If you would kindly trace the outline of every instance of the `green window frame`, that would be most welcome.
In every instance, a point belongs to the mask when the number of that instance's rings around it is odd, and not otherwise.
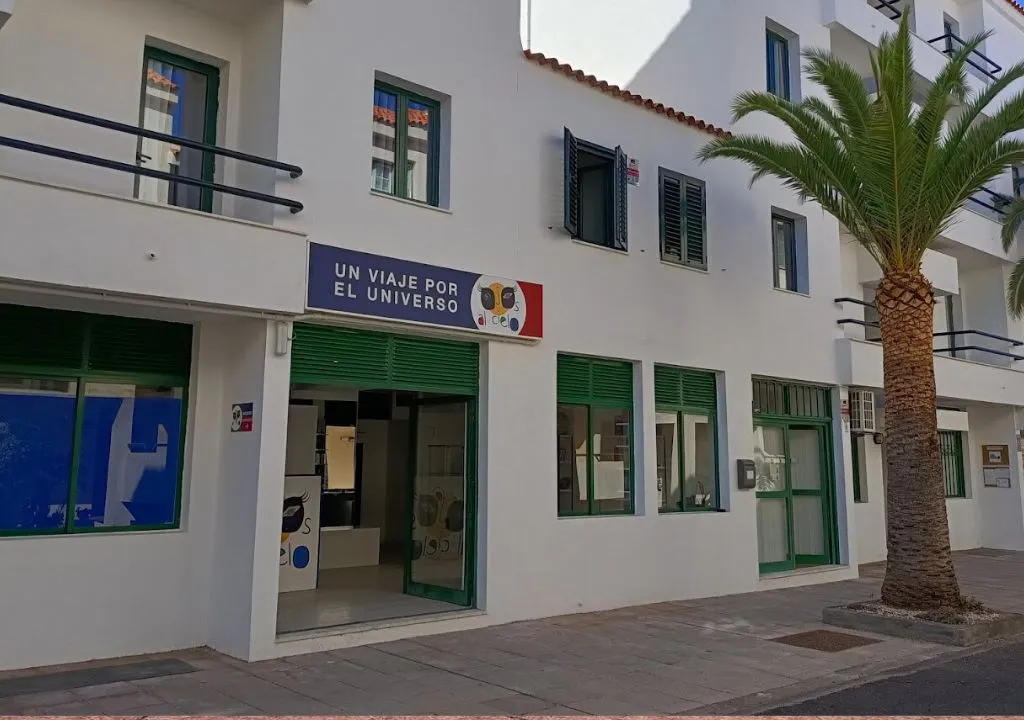
[[[220,72],[217,67],[151,46],[146,45],[144,49],[141,86],[139,127],[144,126],[147,95],[147,80],[150,61],[166,63],[202,75],[206,78],[205,111],[202,142],[211,146],[216,145],[219,112]],[[216,154],[204,152],[202,162],[201,179],[206,182],[214,183],[216,172]],[[200,195],[200,211],[209,213],[213,211],[213,189],[203,188]],[[138,138],[137,157],[141,165],[143,142],[143,138]],[[136,196],[140,177],[136,176]]]
[[[706,186],[703,181],[663,168],[659,168],[659,207],[661,260],[703,270],[707,270],[707,241]]]
[[[71,463],[64,527],[36,529],[0,529],[0,537],[45,536],[175,530],[180,529],[189,391],[192,356],[192,326],[186,324],[11,305],[0,305],[0,323],[8,330],[0,336],[0,377],[76,383],[75,411],[70,451]],[[177,474],[172,522],[155,525],[85,527],[75,524],[87,389],[89,383],[116,384],[181,389],[181,410],[177,454]]]
[[[563,226],[571,238],[602,247],[628,252],[628,158],[621,146],[610,149],[578,138],[565,126],[563,133],[563,175],[564,195]],[[601,183],[584,183],[584,176],[603,178]],[[589,234],[600,226],[601,232],[596,236]],[[603,214],[594,212],[595,205],[599,210],[603,207]],[[594,218],[599,218],[600,222],[594,223]],[[581,153],[585,156],[581,163]]]
[[[856,503],[863,503],[867,501],[863,496],[863,483],[862,472],[863,464],[861,458],[861,454],[863,451],[864,440],[855,434],[851,439],[852,480],[854,501]]]
[[[635,427],[633,363],[628,362],[559,354],[557,358],[557,402],[559,415],[568,418],[570,413],[581,416],[585,427],[585,478],[579,478],[578,467],[580,454],[572,435],[559,428],[556,432],[558,480],[558,517],[617,515],[632,515],[635,510]],[[595,497],[595,456],[604,454],[603,449],[594,448],[595,415],[607,419],[608,413],[615,413],[613,437],[626,442],[613,447],[613,462],[624,462],[623,497],[617,508],[614,501],[607,503]],[[585,492],[585,499],[577,496]],[[582,487],[573,486],[583,481]]]
[[[775,288],[798,292],[797,253],[797,243],[796,220],[773,212],[772,217],[773,281]]]
[[[966,488],[962,433],[958,431],[939,431],[939,443],[946,498],[966,498]]]
[[[681,469],[686,467],[686,445],[684,433],[687,417],[706,417],[711,430],[712,469],[713,477],[710,487],[697,486],[698,490],[691,502],[685,487],[685,479],[681,486],[679,503],[665,503],[663,491],[659,490],[659,513],[694,512],[716,512],[721,510],[717,381],[715,373],[708,371],[692,370],[662,365],[654,365],[654,385],[656,413],[675,416],[674,457],[665,458]],[[696,500],[701,496],[707,496],[709,490],[713,490],[709,503],[701,504]]]
[[[387,159],[374,157],[371,161],[371,192],[391,196],[436,207],[440,205],[440,165],[439,158],[440,146],[441,106],[438,101],[385,82],[376,82],[374,86],[374,100],[375,104],[380,93],[394,96],[397,100],[395,127],[395,137],[393,143],[393,158]],[[427,196],[425,201],[411,197],[413,174],[413,165],[409,160],[409,151],[410,140],[408,123],[400,120],[409,117],[410,103],[424,107],[428,113],[427,130]],[[374,187],[372,171],[374,161],[392,164],[391,192]],[[371,149],[376,146],[375,139],[371,137]]]

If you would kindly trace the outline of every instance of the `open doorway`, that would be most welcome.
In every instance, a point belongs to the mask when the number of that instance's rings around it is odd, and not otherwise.
[[[475,536],[475,403],[474,397],[391,390],[365,390],[327,385],[292,384],[288,419],[285,492],[283,500],[277,634],[446,612],[473,605],[473,551]]]

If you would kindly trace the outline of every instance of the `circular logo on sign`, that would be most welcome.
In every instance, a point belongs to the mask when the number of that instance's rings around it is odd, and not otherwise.
[[[238,405],[233,405],[231,413],[231,430],[236,432],[240,430],[242,425],[242,408]]]
[[[477,328],[487,332],[509,335],[519,335],[525,322],[527,310],[525,297],[518,283],[493,277],[481,276],[474,285],[470,301],[470,305]]]

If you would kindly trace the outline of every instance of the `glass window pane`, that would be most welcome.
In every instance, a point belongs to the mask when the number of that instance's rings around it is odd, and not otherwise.
[[[760,492],[781,492],[786,490],[786,474],[785,433],[782,427],[759,426],[754,428],[754,458],[756,477],[756,490]]]
[[[823,485],[820,452],[820,437],[817,429],[791,429],[790,436],[791,475],[791,481],[793,489],[810,490],[821,490]]]
[[[62,530],[65,526],[70,481],[77,384],[72,381],[1,377],[0,382],[0,532],[28,530]]]
[[[430,168],[433,163],[430,134],[436,110],[432,106],[409,100],[407,118],[407,154],[407,185],[405,195],[409,199],[425,202],[430,200],[429,190]]]
[[[786,561],[789,557],[789,549],[786,500],[782,498],[773,499],[769,498],[757,498],[757,507],[758,558],[760,563],[772,563]]]
[[[630,489],[631,465],[631,444],[632,436],[630,412],[626,410],[591,408],[591,422],[593,465],[594,512],[599,513],[628,511],[633,507]]]
[[[680,486],[678,428],[678,413],[656,413],[656,424],[657,476],[660,502],[660,509],[664,511],[682,510],[682,494]]]
[[[685,484],[684,505],[686,509],[709,508],[717,507],[716,487],[715,436],[713,418],[707,414],[687,414],[683,416],[684,467]]]
[[[371,173],[371,187],[382,192],[394,193],[394,168],[396,160],[396,136],[398,105],[398,97],[394,94],[375,88],[372,113],[373,123]]]
[[[143,95],[142,128],[199,142],[207,141],[207,125],[212,109],[207,106],[209,79],[206,75],[152,59],[147,62]],[[210,169],[212,156],[202,151],[159,140],[140,138],[137,162],[143,167],[196,179],[212,180]],[[204,189],[147,177],[139,177],[136,196],[144,200],[199,210],[203,209]]]
[[[589,451],[587,437],[587,408],[582,406],[559,405],[557,417],[558,508],[559,515],[579,514],[588,512],[587,457]]]
[[[84,414],[80,448],[75,517],[75,528],[147,526],[169,526],[176,522],[176,507],[181,473],[180,464],[181,424],[183,409],[183,388],[138,386],[131,384],[90,382],[85,387]]]

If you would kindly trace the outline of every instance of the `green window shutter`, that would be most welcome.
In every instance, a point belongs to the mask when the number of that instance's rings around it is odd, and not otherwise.
[[[820,386],[796,384],[787,384],[783,382],[764,378],[754,378],[753,383],[753,414],[769,414],[799,418],[830,419],[831,414],[830,388]]]
[[[296,323],[294,327],[291,359],[292,381],[297,383],[386,387],[388,375],[387,371],[390,347],[387,335],[342,328]]]
[[[662,406],[678,406],[682,404],[682,395],[681,373],[677,368],[665,366],[655,365],[654,372],[655,404]]]
[[[101,371],[160,374],[187,378],[190,373],[193,329],[191,325],[115,316],[95,315],[91,317],[88,348],[88,370]]]
[[[715,408],[717,402],[716,378],[714,373],[686,370],[680,372],[683,395],[683,404],[690,406]]]
[[[656,365],[654,371],[655,400],[656,406],[671,407],[699,407],[714,410],[717,404],[716,375],[711,372],[684,369],[667,366]]]
[[[701,181],[686,177],[685,182],[685,264],[702,268],[707,268],[705,183]]]
[[[580,207],[581,203],[578,166],[578,141],[566,126],[564,133],[564,226],[571,237],[576,238],[580,237]]]
[[[946,498],[961,498],[966,496],[962,440],[961,433],[956,431],[939,431],[939,437],[941,458]]]
[[[294,338],[292,346],[292,381],[298,383],[336,385],[372,389],[403,389],[466,395],[476,395],[479,387],[479,346],[475,344],[298,323],[294,327]]]
[[[633,366],[627,362],[584,358],[559,354],[557,364],[557,393],[559,402],[565,404],[596,404],[632,408],[633,398]]]
[[[663,260],[674,262],[683,262],[683,227],[682,223],[683,209],[682,184],[678,175],[659,167],[659,194],[660,216],[661,254]]]
[[[475,344],[408,336],[391,336],[390,386],[406,389],[474,395],[479,391],[479,346]]]
[[[627,178],[628,168],[628,159],[621,147],[615,147],[614,173],[613,210],[613,230],[614,234],[613,245],[616,249],[628,250],[628,182]]]
[[[0,364],[67,369],[77,371],[82,368],[86,321],[87,315],[81,313],[58,311],[41,308],[0,304],[0,327],[4,328],[0,336]]]
[[[559,355],[557,359],[557,394],[559,403],[572,404],[588,404],[591,397],[590,360],[582,358],[564,355]]]

